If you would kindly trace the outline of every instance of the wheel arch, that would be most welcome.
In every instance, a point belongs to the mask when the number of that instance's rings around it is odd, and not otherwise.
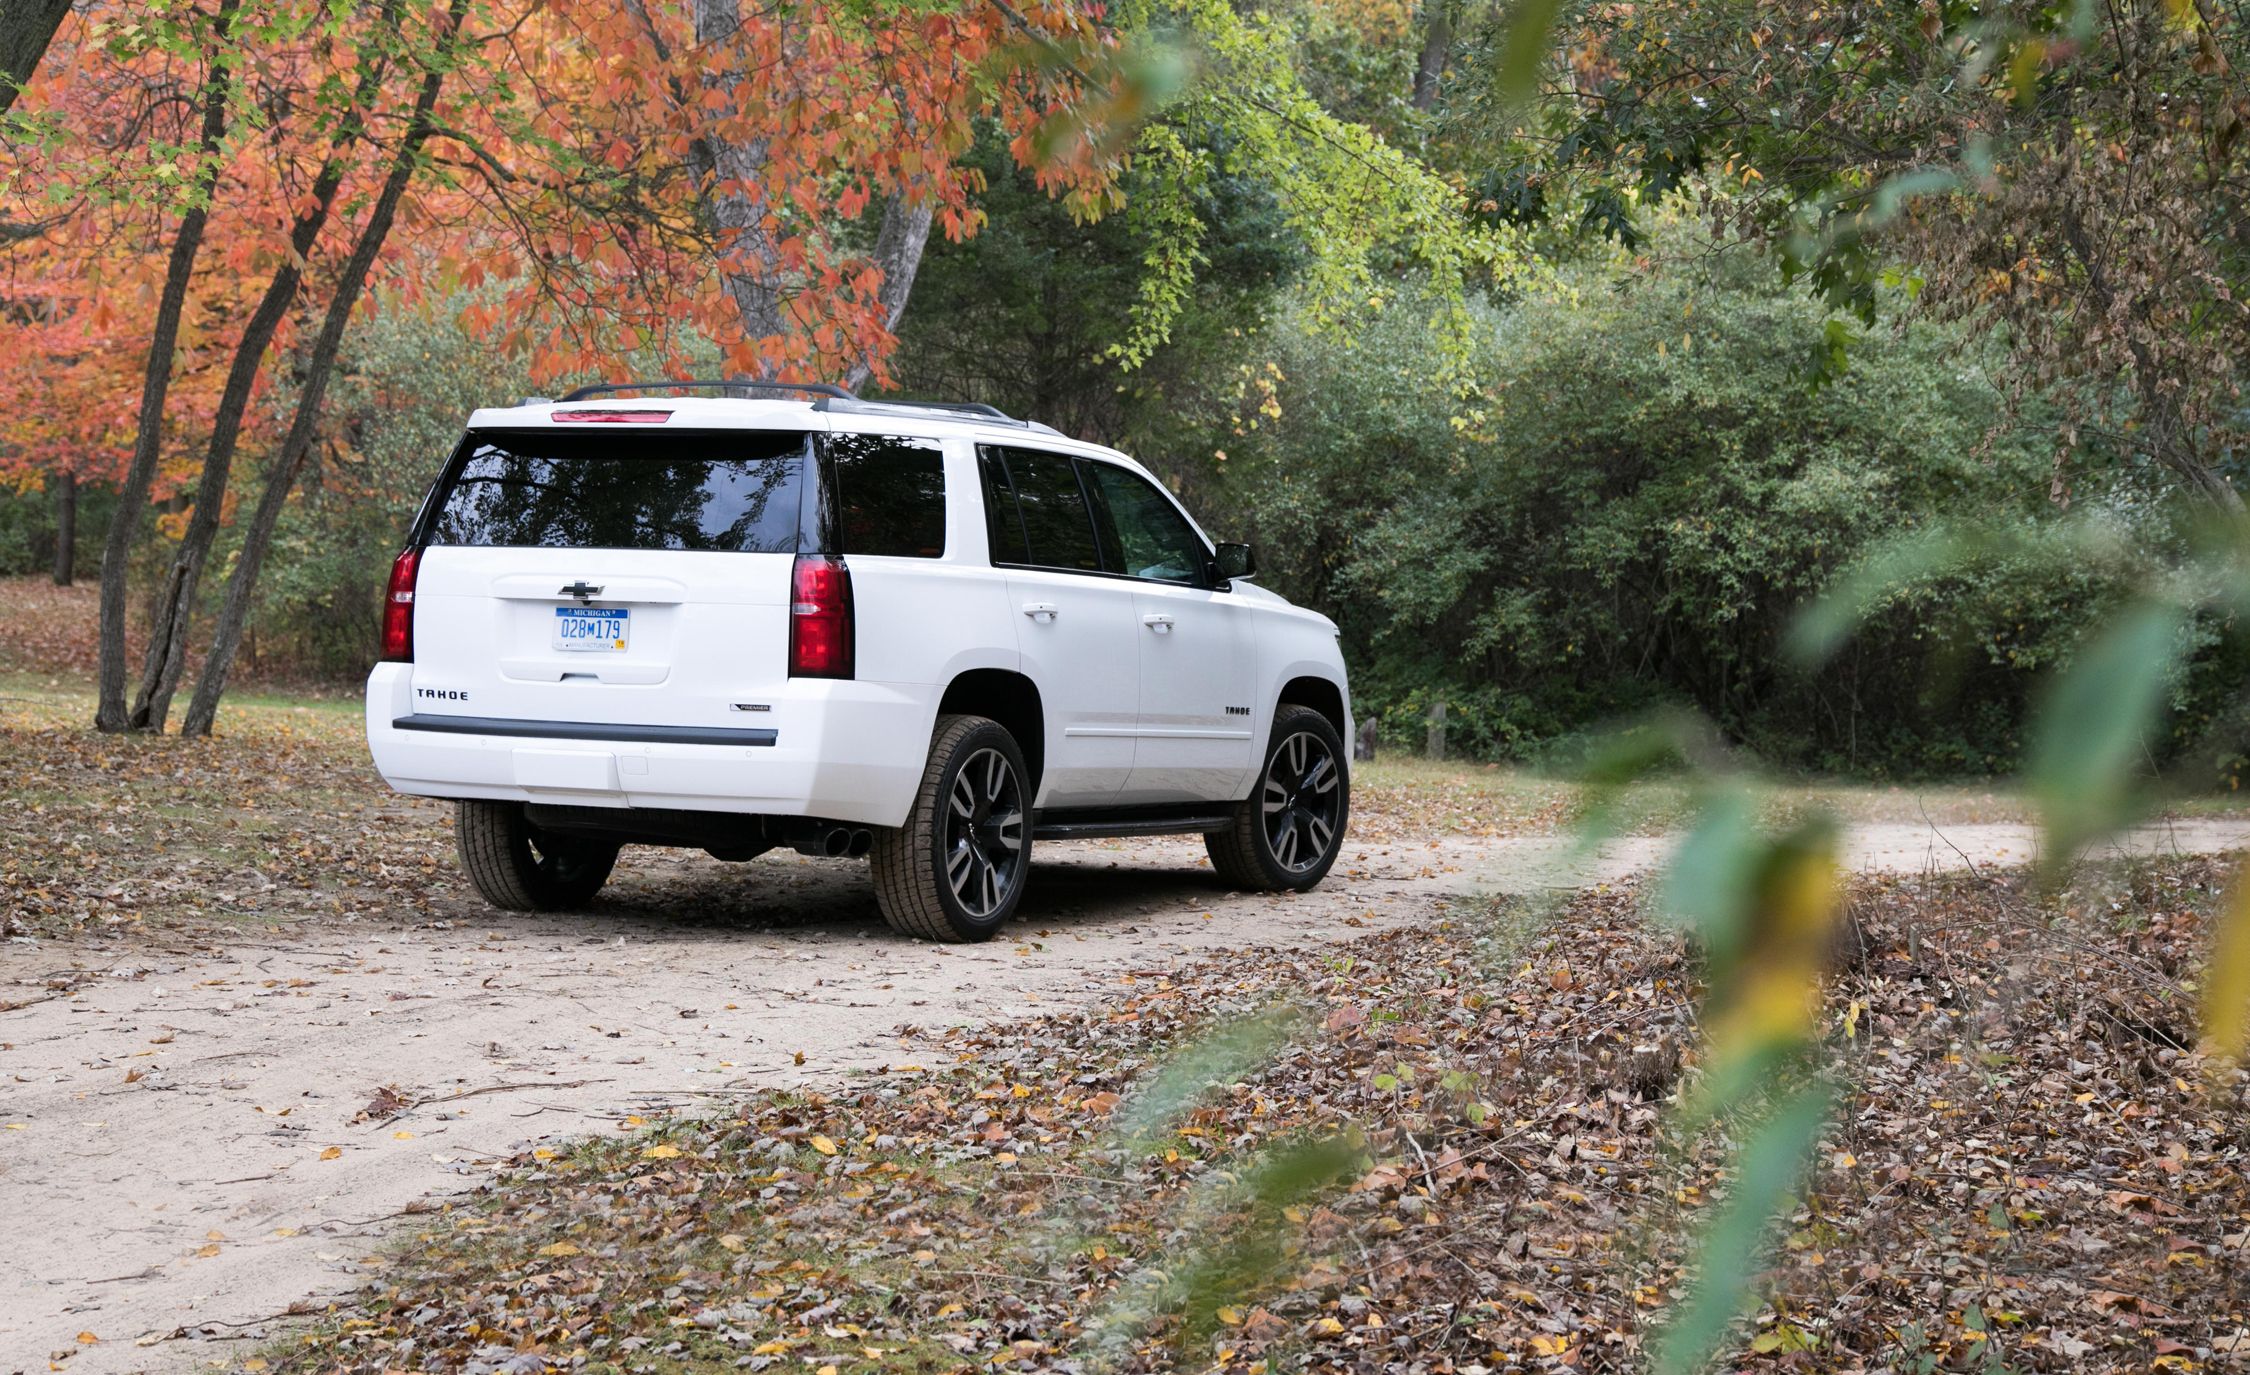
[[[1007,729],[1017,742],[1029,775],[1029,796],[1036,797],[1043,774],[1045,743],[1044,706],[1035,682],[1019,671],[995,668],[974,668],[957,673],[947,686],[938,706],[938,714],[968,714],[989,717]]]

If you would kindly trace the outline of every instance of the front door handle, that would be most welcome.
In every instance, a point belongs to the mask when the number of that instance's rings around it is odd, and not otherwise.
[[[1046,602],[1031,602],[1023,604],[1022,613],[1039,623],[1051,623],[1059,616],[1059,609],[1055,604]]]
[[[1142,616],[1142,623],[1157,634],[1169,634],[1174,624],[1174,618],[1167,614],[1153,613]]]

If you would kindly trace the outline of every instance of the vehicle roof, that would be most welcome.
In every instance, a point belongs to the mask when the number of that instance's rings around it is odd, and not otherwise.
[[[767,398],[682,396],[660,397],[593,398],[578,402],[527,401],[514,406],[478,408],[467,421],[469,430],[555,428],[557,413],[577,412],[654,411],[670,413],[667,428],[770,430],[884,434],[923,438],[965,437],[978,442],[1059,451],[1111,460],[1149,476],[1144,467],[1121,451],[1071,438],[1044,425],[904,403],[856,401],[819,405],[811,401]]]

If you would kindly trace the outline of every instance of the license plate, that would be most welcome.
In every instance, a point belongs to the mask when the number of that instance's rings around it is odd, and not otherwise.
[[[559,607],[555,609],[552,646],[555,650],[582,652],[619,652],[627,649],[630,611],[622,609]]]

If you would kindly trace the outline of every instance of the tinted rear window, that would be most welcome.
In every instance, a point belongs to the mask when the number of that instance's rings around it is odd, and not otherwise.
[[[1021,449],[1001,450],[1027,549],[1024,561],[1035,566],[1100,572],[1102,562],[1089,507],[1079,482],[1073,458],[1066,455]]]
[[[435,515],[429,541],[440,545],[654,549],[791,554],[798,549],[806,454],[805,435],[759,431],[632,433],[636,426],[594,433],[471,434],[468,450]]]
[[[936,441],[873,435],[836,435],[828,441],[836,487],[835,505],[841,553],[936,558],[945,554],[946,521],[942,450]]]

